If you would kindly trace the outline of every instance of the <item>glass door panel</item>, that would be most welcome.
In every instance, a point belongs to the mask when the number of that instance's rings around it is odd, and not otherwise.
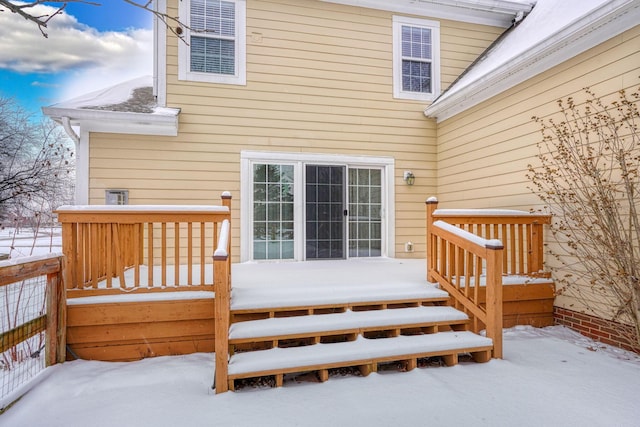
[[[373,257],[382,255],[382,173],[380,169],[350,168],[348,180],[349,194],[349,237],[348,241],[349,257]]]
[[[270,259],[294,259],[294,202],[293,185],[294,167],[290,165],[264,164],[254,164],[253,169],[253,259],[259,260]]]
[[[305,165],[306,197],[306,259],[340,259],[345,258],[345,221],[344,217],[345,197],[344,193],[345,181],[345,166]]]

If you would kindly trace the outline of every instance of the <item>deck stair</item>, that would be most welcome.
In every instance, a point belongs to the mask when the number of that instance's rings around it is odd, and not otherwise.
[[[288,289],[258,288],[234,289],[232,293],[229,335],[230,356],[228,368],[229,390],[235,390],[235,380],[267,376],[274,376],[276,385],[281,387],[285,374],[315,372],[321,382],[327,380],[330,368],[357,367],[363,375],[377,371],[379,363],[398,362],[407,370],[415,368],[419,358],[441,356],[446,365],[456,365],[459,355],[469,353],[476,362],[486,362],[491,358],[492,340],[468,331],[469,319],[466,314],[447,305],[449,295],[430,283],[420,286],[335,287],[292,287]]]

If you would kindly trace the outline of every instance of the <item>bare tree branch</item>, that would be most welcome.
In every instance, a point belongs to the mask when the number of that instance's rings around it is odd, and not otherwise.
[[[8,0],[0,0],[0,12],[4,12],[3,7],[13,13],[15,13],[23,18],[36,24],[38,28],[44,37],[47,39],[48,35],[45,31],[50,20],[63,12],[63,11],[69,3],[81,3],[95,6],[99,6],[101,4],[85,0],[50,1],[41,0],[37,0],[27,3],[18,3]],[[39,5],[43,5],[46,3],[53,6],[54,4],[57,9],[51,14],[41,15],[35,15],[28,10]]]
[[[69,3],[78,3],[93,6],[102,6],[103,3],[87,0],[70,0],[58,1],[36,0],[26,3],[16,2],[13,0],[0,0],[0,12],[7,10],[20,16],[36,25],[44,37],[48,37],[46,30],[50,21],[56,16],[62,13]],[[168,30],[178,37],[182,39],[183,31],[187,26],[180,22],[179,18],[156,10],[153,5],[153,0],[138,1],[132,0],[120,0],[129,5],[149,12],[165,25]],[[45,15],[35,15],[31,9],[39,5],[45,5],[52,6],[57,9],[53,13]]]
[[[608,316],[619,324],[618,333],[628,340],[630,346],[640,349],[640,211],[638,204],[640,197],[640,88],[629,94],[621,90],[617,99],[607,104],[589,89],[585,90],[586,98],[580,105],[572,98],[558,101],[559,112],[551,117],[533,119],[541,125],[542,138],[538,145],[538,165],[529,165],[528,177],[533,185],[532,190],[551,210],[555,218],[550,230],[557,243],[549,251],[560,292],[568,295],[593,314]]]

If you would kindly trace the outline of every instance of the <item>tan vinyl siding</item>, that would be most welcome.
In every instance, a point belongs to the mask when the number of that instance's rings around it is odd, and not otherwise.
[[[587,86],[603,96],[614,94],[619,90],[638,86],[640,71],[640,26],[629,31],[509,90],[469,110],[439,124],[438,129],[438,196],[443,206],[455,208],[462,207],[494,207],[527,209],[537,204],[536,197],[527,190],[526,168],[537,152],[535,145],[540,138],[539,127],[530,119],[535,115],[543,117],[557,111],[556,100],[573,95],[576,99],[583,98],[582,89]]]
[[[221,191],[230,190],[234,197],[234,252],[239,254],[240,152],[246,150],[364,155],[395,158],[396,230],[396,256],[424,257],[424,199],[436,191],[436,123],[423,115],[424,102],[393,99],[392,74],[392,13],[309,0],[247,0],[247,85],[241,86],[178,81],[178,41],[170,33],[167,45],[167,106],[181,108],[179,134],[177,138],[95,134],[91,138],[90,203],[103,203],[105,188],[127,188],[131,204],[171,203],[180,204],[218,203]],[[503,30],[499,28],[441,20],[442,88],[446,88]],[[406,186],[401,178],[405,170],[413,171],[417,180],[413,187]],[[404,254],[404,242],[414,241],[415,253]],[[169,15],[177,15],[177,3],[169,0]]]
[[[582,89],[588,85],[597,94],[610,100],[614,100],[619,90],[637,88],[640,84],[640,27],[636,27],[469,110],[439,124],[438,129],[438,197],[442,208],[511,208],[527,210],[541,206],[538,198],[528,190],[529,182],[526,177],[527,164],[536,164],[537,144],[540,138],[539,126],[531,120],[532,116],[545,117],[558,111],[556,101],[561,98],[574,97],[578,103],[586,99]],[[556,300],[556,305],[578,309],[578,302],[560,295]]]

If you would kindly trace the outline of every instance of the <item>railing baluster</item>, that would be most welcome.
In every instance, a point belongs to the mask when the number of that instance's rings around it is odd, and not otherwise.
[[[517,247],[518,253],[518,265],[517,274],[523,275],[525,274],[524,259],[525,250],[524,231],[524,225],[519,223],[517,227],[518,229],[518,243]]]
[[[106,267],[105,271],[106,277],[106,287],[111,289],[113,285],[112,280],[114,275],[113,266],[113,259],[112,232],[110,224],[104,224],[105,234],[105,259]]]
[[[480,305],[479,292],[481,288],[481,283],[483,268],[483,260],[478,255],[474,255],[475,266],[474,291],[473,301],[478,305]],[[474,316],[474,332],[479,332],[480,328],[478,316]]]
[[[163,221],[161,227],[162,232],[161,235],[161,285],[166,287],[167,283],[167,259],[166,261],[167,255],[167,227],[166,222]]]
[[[99,248],[100,246],[98,242],[98,224],[90,224],[89,245],[89,253],[88,255],[90,259],[90,286],[96,290],[98,286],[99,270]]]
[[[510,238],[508,243],[507,243],[510,250],[510,264],[508,270],[508,274],[516,274],[517,270],[516,269],[516,235],[515,224],[510,224]]]
[[[206,240],[205,236],[206,234],[205,223],[201,221],[200,226],[200,282],[202,285],[205,281],[205,250]],[[215,223],[214,228],[215,230]]]
[[[143,258],[140,253],[142,246],[142,236],[141,227],[143,227],[143,223],[141,223],[133,227],[134,233],[134,240],[137,244],[138,248],[132,246],[132,250],[134,255],[133,263],[134,273],[134,284],[139,286],[140,282],[140,265]]]
[[[148,287],[151,288],[154,286],[154,247],[155,243],[154,240],[154,222],[147,222],[148,234],[148,256],[147,260],[148,272]]]
[[[178,287],[180,280],[179,281],[180,274],[179,276],[180,264],[180,223],[175,222],[174,225],[174,234],[175,238],[174,249],[174,285]]]
[[[508,250],[504,250],[503,253],[503,274],[508,274]],[[508,231],[507,224],[502,224],[502,234],[501,241],[504,242],[508,242]]]
[[[190,221],[187,225],[187,282],[190,287],[193,283],[192,279],[193,259],[193,241],[192,224]]]

